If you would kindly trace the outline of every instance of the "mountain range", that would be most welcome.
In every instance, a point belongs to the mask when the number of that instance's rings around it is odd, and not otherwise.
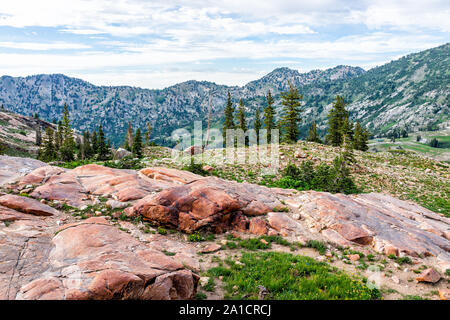
[[[68,105],[73,126],[80,131],[87,129],[92,130],[101,123],[107,135],[116,147],[123,141],[129,120],[135,128],[144,130],[148,121],[153,128],[152,139],[157,143],[169,146],[175,144],[169,138],[173,130],[183,127],[190,128],[195,120],[206,120],[209,102],[209,92],[212,92],[212,104],[213,126],[219,127],[222,120],[227,95],[229,91],[235,103],[243,98],[251,128],[256,108],[265,108],[267,91],[271,90],[274,97],[278,116],[281,112],[280,93],[288,89],[291,82],[303,96],[303,120],[300,126],[301,137],[305,136],[312,121],[317,121],[320,134],[325,134],[327,115],[336,95],[342,95],[353,120],[358,120],[377,136],[385,136],[397,128],[412,132],[422,128],[433,128],[449,121],[450,89],[450,43],[441,46],[405,56],[399,59],[367,71],[359,67],[343,66],[303,73],[287,68],[277,68],[262,78],[241,86],[227,86],[205,81],[188,81],[160,90],[149,89],[127,86],[97,86],[85,81],[60,74],[45,74],[22,77],[0,76],[0,105],[9,110],[24,115],[38,114],[41,119],[53,121],[61,118],[64,104]]]

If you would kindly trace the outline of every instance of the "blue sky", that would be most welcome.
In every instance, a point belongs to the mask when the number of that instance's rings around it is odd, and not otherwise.
[[[41,73],[60,73],[84,79],[98,85],[130,85],[148,88],[161,88],[191,79],[213,81],[220,84],[241,85],[260,77],[277,67],[289,67],[304,72],[314,69],[322,69],[342,64],[360,66],[366,69],[383,64],[406,54],[423,50],[450,42],[450,1],[399,1],[395,0],[355,1],[327,0],[304,1],[222,0],[157,1],[125,0],[112,1],[100,0],[45,0],[35,1],[15,0],[2,1],[0,8],[0,75],[24,76]]]

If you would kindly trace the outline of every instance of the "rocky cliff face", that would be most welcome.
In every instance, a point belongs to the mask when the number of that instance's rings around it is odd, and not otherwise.
[[[36,156],[39,148],[36,144],[36,132],[39,126],[41,131],[41,136],[43,136],[47,127],[51,127],[56,130],[56,126],[43,120],[32,117],[23,116],[15,113],[0,110],[0,142],[3,147],[3,153],[10,155],[31,156]]]
[[[264,107],[266,102],[264,97],[270,88],[274,96],[276,108],[280,109],[280,100],[279,93],[288,89],[290,82],[304,95],[304,110],[301,132],[304,136],[312,120],[319,122],[319,129],[323,131],[326,125],[326,115],[336,95],[341,94],[348,103],[352,118],[359,120],[370,128],[373,133],[386,133],[396,127],[408,127],[412,129],[430,124],[436,124],[448,120],[449,94],[449,80],[448,73],[450,44],[439,47],[407,56],[367,72],[358,67],[340,66],[325,70],[314,70],[305,74],[288,68],[276,69],[259,80],[253,81],[242,87],[230,87],[204,81],[188,81],[160,90],[153,90],[122,86],[114,87],[96,86],[84,81],[59,74],[49,75],[39,75],[22,78],[4,76],[0,78],[0,103],[12,111],[29,115],[37,113],[43,118],[50,121],[61,117],[64,103],[68,104],[75,129],[83,130],[95,128],[101,123],[108,136],[118,145],[122,140],[129,119],[137,127],[145,128],[146,122],[150,122],[154,129],[153,137],[157,142],[169,145],[175,144],[168,139],[173,130],[192,125],[193,120],[206,120],[209,99],[208,92],[213,91],[213,121],[216,126],[220,124],[228,90],[236,103],[241,97],[245,101],[250,122],[257,107]]]

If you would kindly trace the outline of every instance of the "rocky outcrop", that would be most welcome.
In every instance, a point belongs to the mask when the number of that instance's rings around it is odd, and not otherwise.
[[[1,155],[0,158],[0,185],[8,183],[16,182],[19,178],[29,173],[35,169],[47,165],[47,164],[41,161],[33,159],[27,158],[13,157]]]
[[[74,207],[82,207],[83,205],[90,204],[92,199],[91,195],[96,196],[111,197],[121,202],[140,199],[153,192],[158,192],[174,185],[167,182],[150,179],[132,170],[126,170],[114,169],[94,164],[90,164],[71,170],[64,170],[52,167],[46,167],[38,169],[21,179],[19,184],[30,183],[36,184],[43,183],[35,189],[30,195],[35,198],[42,198],[48,200],[56,200],[65,202]]]
[[[191,299],[195,293],[198,277],[190,271],[185,269],[181,263],[148,246],[141,243],[127,234],[120,231],[102,218],[91,218],[82,222],[64,226],[52,240],[53,247],[48,256],[49,268],[43,275],[21,287],[17,294],[16,299],[102,299]]]
[[[160,167],[151,167],[143,169],[139,172],[147,177],[158,181],[162,181],[175,184],[184,184],[192,182],[203,178],[202,176],[186,171],[168,168]]]
[[[51,207],[45,204],[43,204],[36,200],[25,197],[9,194],[0,197],[0,205],[8,208],[16,210],[21,212],[40,216],[44,216],[57,215],[58,211]]]
[[[127,150],[122,148],[118,148],[114,153],[113,151],[113,156],[115,160],[123,159],[124,158],[128,156],[131,156],[132,154],[131,152]]]
[[[151,242],[144,244],[112,225],[103,218],[92,218],[76,223],[65,225],[58,230],[56,222],[50,217],[38,217],[30,215],[30,220],[18,220],[8,227],[1,227],[0,235],[0,299],[120,299],[191,299],[196,291],[198,276],[184,267],[182,262],[176,257],[168,257],[158,249],[157,244],[154,249]]]
[[[450,228],[450,220],[417,205],[382,194],[376,193],[354,195],[332,194],[320,192],[308,191],[292,199],[288,203],[298,209],[303,221],[302,222],[310,231],[324,235],[330,241],[343,245],[366,245],[371,246],[380,252],[398,253],[398,255],[423,256],[434,256],[444,261],[450,262],[449,252],[450,248],[449,234]]]
[[[213,177],[208,177],[180,186],[171,188],[154,195],[148,196],[140,200],[132,207],[127,210],[128,214],[133,216],[142,215],[145,219],[156,223],[173,227],[189,233],[199,229],[208,229],[218,233],[231,227],[235,215],[256,216],[265,214],[280,203],[279,199],[283,196],[268,188],[249,184],[232,182]]]

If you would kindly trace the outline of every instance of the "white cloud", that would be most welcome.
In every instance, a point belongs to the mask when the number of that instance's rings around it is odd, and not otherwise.
[[[28,42],[0,42],[0,47],[14,49],[34,50],[37,51],[59,50],[76,49],[87,49],[91,47],[84,44],[76,43],[72,43],[58,42],[50,43]]]
[[[310,1],[286,0],[269,1],[253,0],[201,0],[166,1],[121,0],[116,1],[100,0],[45,0],[35,1],[16,0],[2,2],[0,9],[0,26],[21,27],[48,27],[58,31],[62,37],[76,37],[80,42],[50,42],[41,31],[22,42],[11,41],[11,36],[0,40],[0,74],[21,75],[40,73],[66,73],[88,79],[100,84],[126,84],[160,88],[164,86],[189,79],[210,80],[226,84],[243,84],[260,76],[262,70],[268,68],[263,64],[271,59],[290,61],[314,60],[317,68],[344,63],[366,67],[387,61],[399,55],[436,46],[448,41],[448,35],[437,34],[450,31],[449,2],[435,0],[427,1],[381,0],[367,1],[322,0]],[[235,59],[237,67],[242,60],[253,59],[260,69],[240,73],[234,70],[224,71],[224,67],[219,64],[222,59]],[[211,72],[206,73],[193,72],[193,66],[211,64]],[[338,34],[340,26],[350,27],[349,35]],[[23,53],[19,50],[42,51],[46,52]],[[70,54],[62,53],[65,48],[76,52]],[[298,61],[295,65],[307,71]],[[2,52],[2,48],[8,48],[9,53]],[[180,71],[173,71],[173,67],[178,67]]]

